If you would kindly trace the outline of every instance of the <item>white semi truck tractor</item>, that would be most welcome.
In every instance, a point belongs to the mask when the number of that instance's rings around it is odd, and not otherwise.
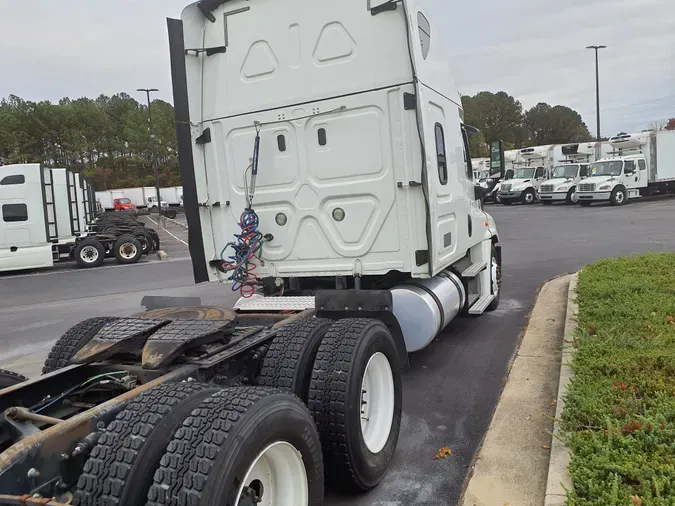
[[[626,204],[629,199],[675,190],[675,131],[654,131],[630,134],[622,133],[609,139],[609,143],[613,149],[608,156],[600,159],[591,164],[589,177],[578,185],[577,194],[579,205],[588,206],[596,202],[608,202],[612,205],[619,206]]]
[[[223,282],[223,289],[242,295],[234,309],[194,306],[195,302],[145,298],[147,312],[132,317],[86,321],[56,343],[45,369],[47,376],[0,391],[0,408],[12,422],[0,429],[0,488],[10,500],[53,498],[82,505],[121,504],[127,506],[183,504],[318,506],[323,504],[325,484],[339,490],[371,490],[382,481],[396,451],[402,419],[402,371],[410,354],[423,349],[459,315],[479,315],[498,308],[502,276],[501,249],[494,220],[480,205],[487,191],[474,183],[467,126],[442,43],[445,16],[437,4],[423,0],[376,1],[290,0],[204,0],[186,7],[180,20],[168,20],[179,156],[195,281]],[[503,144],[497,140],[490,170],[504,171]]]

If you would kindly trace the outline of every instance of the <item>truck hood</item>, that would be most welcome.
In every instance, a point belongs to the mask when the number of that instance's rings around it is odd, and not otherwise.
[[[555,178],[546,181],[542,184],[549,186],[553,186],[555,192],[562,186],[568,187],[574,184],[574,179],[570,178]]]
[[[532,186],[532,179],[510,179],[512,180],[505,181],[501,183],[501,187],[511,185],[511,191],[517,191],[524,190]]]
[[[589,177],[583,180],[580,184],[595,184],[596,188],[603,185],[607,183],[613,183],[618,182],[617,178],[613,176],[597,176],[593,177]]]

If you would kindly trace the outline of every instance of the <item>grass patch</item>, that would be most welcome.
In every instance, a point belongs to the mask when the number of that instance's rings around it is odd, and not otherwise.
[[[629,258],[602,260],[584,269],[580,276],[577,290],[579,309],[576,351],[572,366],[575,375],[566,397],[563,421],[567,442],[573,453],[570,469],[574,486],[568,495],[568,505],[675,505],[675,254],[648,254]]]

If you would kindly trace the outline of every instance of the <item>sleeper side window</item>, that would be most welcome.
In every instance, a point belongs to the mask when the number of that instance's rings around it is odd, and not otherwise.
[[[435,128],[436,152],[440,184],[447,185],[448,181],[448,168],[447,163],[445,139],[443,127],[440,123],[436,123]]]
[[[28,221],[27,204],[5,204],[2,207],[3,222],[21,222]]]
[[[645,160],[640,159],[638,162],[639,170],[646,170],[646,164]]]
[[[13,175],[7,176],[3,178],[0,181],[0,185],[17,185],[24,184],[25,182],[25,176],[22,174],[16,174],[18,175]]]
[[[422,55],[424,59],[427,59],[430,50],[431,36],[431,27],[429,22],[427,18],[419,11],[417,16],[418,20],[418,24],[421,47]]]

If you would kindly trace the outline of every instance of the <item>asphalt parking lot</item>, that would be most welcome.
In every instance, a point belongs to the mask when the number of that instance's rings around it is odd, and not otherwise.
[[[576,271],[596,259],[648,251],[675,251],[675,236],[672,232],[675,215],[675,199],[639,201],[623,207],[531,206],[487,206],[497,221],[503,248],[504,280],[501,305],[499,311],[477,318],[456,319],[430,347],[411,356],[411,367],[404,375],[404,417],[397,455],[393,466],[381,486],[369,494],[354,497],[334,496],[327,500],[327,505],[390,506],[456,504],[461,496],[465,479],[488,426],[529,312],[539,289],[544,282],[559,275]],[[238,297],[225,286],[213,284],[195,286],[192,281],[191,263],[186,257],[187,230],[166,226],[175,238],[176,248],[170,260],[120,268],[106,268],[88,271],[75,270],[0,278],[0,367],[11,368],[31,376],[39,374],[41,365],[52,343],[70,326],[86,318],[103,315],[129,315],[141,310],[140,301],[145,294],[200,296],[204,304],[231,305]],[[453,451],[448,459],[432,460],[438,449],[446,446]]]

